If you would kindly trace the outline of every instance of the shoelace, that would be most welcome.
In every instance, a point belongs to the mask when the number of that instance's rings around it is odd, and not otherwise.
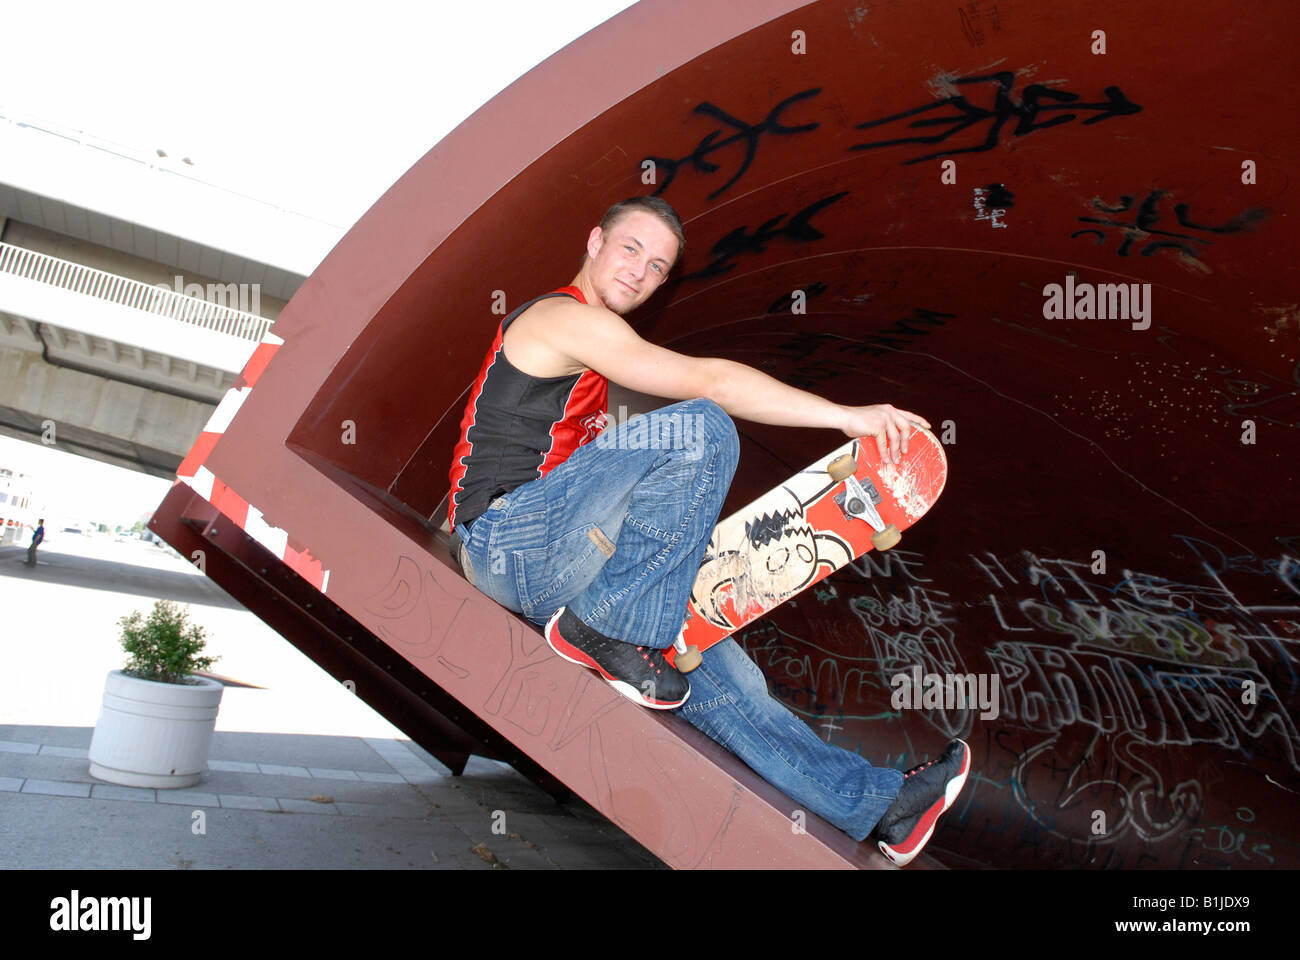
[[[904,779],[922,771],[935,763],[935,761],[931,760],[904,773]]]
[[[653,661],[651,661],[649,655],[643,652],[646,648],[642,646],[637,646],[636,648],[638,652],[642,652],[642,658],[653,665]],[[662,670],[656,666],[654,671],[658,674],[662,674]]]

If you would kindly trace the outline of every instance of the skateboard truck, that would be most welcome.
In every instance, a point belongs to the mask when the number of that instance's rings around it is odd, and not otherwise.
[[[865,488],[855,475],[858,462],[849,454],[845,454],[828,464],[827,471],[834,482],[844,481],[845,487],[843,492],[835,494],[833,498],[846,517],[864,520],[874,529],[871,539],[874,548],[882,551],[892,548],[901,540],[901,533],[894,524],[885,524],[874,506],[883,499],[870,479],[866,479]]]

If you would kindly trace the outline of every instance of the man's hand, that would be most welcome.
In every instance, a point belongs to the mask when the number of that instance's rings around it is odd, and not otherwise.
[[[882,462],[897,464],[908,449],[908,439],[913,423],[929,429],[930,423],[917,414],[896,408],[888,404],[878,404],[862,407],[845,407],[846,415],[841,429],[850,437],[871,436],[875,438]]]

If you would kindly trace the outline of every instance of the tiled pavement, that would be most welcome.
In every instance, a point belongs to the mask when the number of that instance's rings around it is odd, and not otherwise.
[[[207,772],[197,787],[175,790],[130,788],[103,783],[89,775],[86,755],[93,731],[89,728],[0,725],[0,868],[71,869],[238,869],[315,868],[470,869],[536,868],[663,869],[663,864],[580,800],[561,805],[506,765],[473,757],[463,776],[455,777],[432,756],[408,741],[372,738],[216,732]]]

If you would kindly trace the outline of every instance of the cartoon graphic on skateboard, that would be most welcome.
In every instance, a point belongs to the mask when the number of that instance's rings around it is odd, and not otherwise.
[[[899,543],[900,535],[932,507],[943,490],[948,473],[943,447],[930,431],[913,424],[908,440],[908,451],[897,465],[882,461],[874,437],[853,439],[722,521],[715,528],[689,599],[686,621],[667,657],[683,674],[697,668],[702,652],[873,548],[884,551]]]

